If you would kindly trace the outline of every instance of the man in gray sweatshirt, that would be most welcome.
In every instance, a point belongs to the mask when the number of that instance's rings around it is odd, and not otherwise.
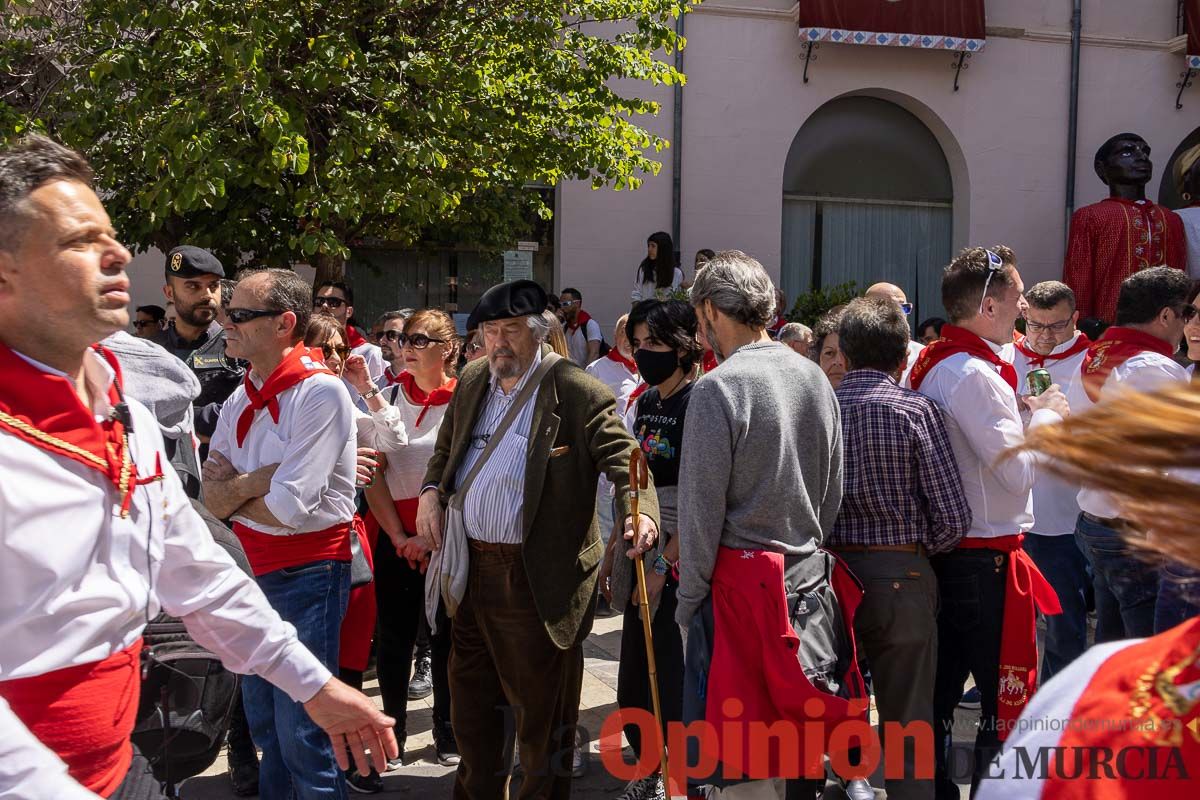
[[[842,493],[842,444],[838,402],[831,385],[814,362],[771,340],[766,330],[774,311],[774,287],[760,263],[737,250],[718,253],[697,276],[690,295],[704,333],[721,365],[694,384],[684,430],[679,482],[680,580],[676,620],[686,631],[685,722],[705,718],[705,695],[714,635],[720,636],[721,601],[713,589],[718,562],[737,550],[736,558],[754,558],[754,551],[783,555],[787,615],[800,636],[799,659],[813,688],[832,694],[839,693],[846,667],[846,640],[839,606],[829,582],[834,562],[819,548],[837,519]],[[714,775],[707,783],[726,786],[718,796],[755,797],[778,788],[763,780],[737,784]],[[744,675],[746,681],[758,681],[760,676]]]

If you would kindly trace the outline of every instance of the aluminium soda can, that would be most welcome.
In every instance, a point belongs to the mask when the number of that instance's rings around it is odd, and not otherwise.
[[[1039,396],[1052,386],[1053,381],[1049,372],[1045,369],[1036,369],[1027,373],[1025,380],[1028,389],[1028,393],[1033,396]]]

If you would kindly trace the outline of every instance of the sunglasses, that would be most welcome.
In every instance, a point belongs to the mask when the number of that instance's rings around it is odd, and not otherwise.
[[[445,340],[429,337],[423,334],[417,334],[410,336],[397,331],[386,331],[381,334],[381,339],[391,342],[397,342],[401,347],[410,346],[418,350],[423,350],[435,343],[445,343]]]
[[[350,352],[350,348],[344,345],[334,346],[328,344],[324,344],[319,346],[326,359],[332,358],[335,353],[344,363]]]
[[[572,307],[581,303],[581,301],[572,299],[573,300],[565,300],[560,303],[561,307],[566,308]]]
[[[465,353],[472,354],[481,350],[484,348],[484,345],[479,343],[470,343],[465,346]]]
[[[987,249],[986,253],[989,261],[988,268],[988,273],[985,282],[978,311],[978,314],[983,315],[983,307],[991,281],[994,275],[1004,271],[1004,264],[1002,259],[993,251]]]
[[[314,308],[325,307],[325,306],[336,309],[346,305],[346,301],[340,298],[331,296],[320,297],[314,298],[313,305]]]
[[[226,317],[234,324],[244,324],[259,318],[268,317],[275,317],[281,315],[286,312],[279,310],[269,310],[237,308],[229,308],[225,310]]]
[[[912,303],[906,302],[899,304],[903,314],[906,316],[912,315],[913,307]]]
[[[148,327],[157,327],[159,323],[153,320],[138,320],[133,322],[133,327],[139,330]]]

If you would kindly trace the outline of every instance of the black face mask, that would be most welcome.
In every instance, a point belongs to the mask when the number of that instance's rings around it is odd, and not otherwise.
[[[659,352],[640,349],[635,352],[634,360],[642,377],[648,385],[655,386],[660,385],[671,377],[679,367],[679,361],[678,354],[674,351]]]

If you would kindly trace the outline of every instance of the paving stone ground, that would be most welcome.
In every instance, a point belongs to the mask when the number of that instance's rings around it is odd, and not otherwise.
[[[437,765],[432,738],[432,702],[431,698],[409,703],[406,765],[384,776],[384,792],[374,796],[386,800],[394,798],[451,798],[454,768]],[[581,726],[598,738],[603,719],[616,710],[616,687],[621,634],[621,616],[597,619],[592,632],[584,646],[585,666],[580,719]],[[573,783],[573,800],[612,800],[622,793],[625,783],[609,774],[600,762],[600,748],[623,746],[624,741],[598,741],[594,739],[589,744],[587,775]],[[180,789],[181,800],[235,800],[226,773],[226,763],[223,755],[202,775],[188,780]],[[965,743],[973,741],[973,729],[979,713],[960,709],[956,719],[956,739]],[[826,788],[824,800],[844,800],[845,794],[832,781]],[[364,691],[379,702],[379,690],[371,672]],[[960,786],[963,800],[968,796],[968,786]],[[882,787],[882,781],[877,775],[871,784]],[[877,789],[877,799],[885,796]],[[513,798],[518,784],[514,782]]]

